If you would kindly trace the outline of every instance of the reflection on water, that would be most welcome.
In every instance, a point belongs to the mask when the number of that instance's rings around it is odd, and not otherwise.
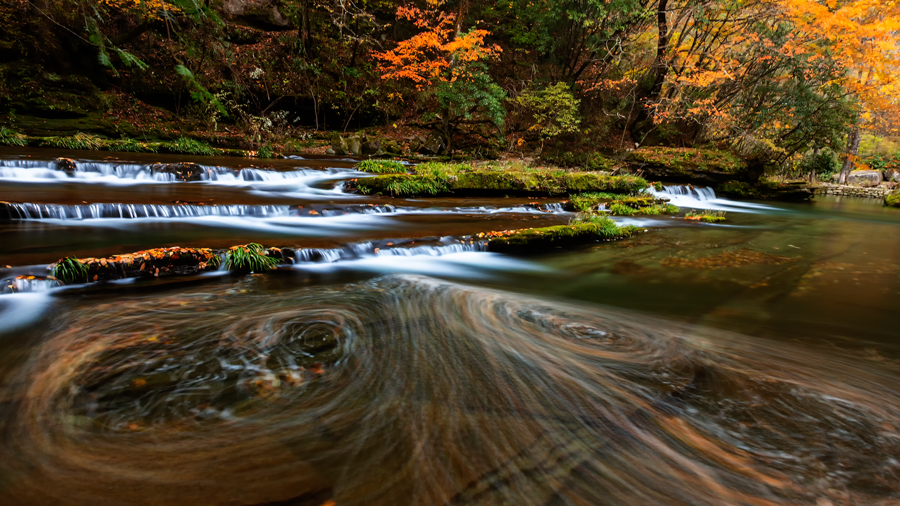
[[[826,356],[774,343],[601,307],[582,308],[412,276],[398,276],[343,286],[270,291],[255,277],[236,284],[109,302],[77,302],[36,347],[27,362],[9,366],[2,396],[12,407],[2,427],[4,503],[259,504],[296,498],[291,504],[319,504],[331,498],[339,504],[752,504],[845,502],[860,504],[897,496],[900,388],[895,372],[859,358]]]

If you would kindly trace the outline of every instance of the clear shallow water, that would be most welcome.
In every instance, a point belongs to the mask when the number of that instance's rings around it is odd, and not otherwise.
[[[76,251],[125,253],[140,245],[228,245],[251,240],[298,248],[297,262],[271,274],[237,278],[222,275],[0,295],[0,503],[27,504],[337,504],[817,504],[876,504],[900,501],[898,350],[897,310],[900,299],[900,214],[873,201],[822,199],[810,204],[728,203],[728,226],[690,223],[665,217],[637,221],[653,228],[631,240],[518,259],[457,243],[451,236],[478,231],[564,223],[568,215],[521,208],[526,199],[412,201],[352,197],[257,195],[255,190],[194,183],[149,183],[123,186],[75,182],[43,192],[43,204],[76,205],[94,195],[116,195],[106,202],[167,204],[158,195],[196,195],[199,189],[222,205],[388,205],[415,212],[305,216],[287,232],[271,233],[259,216],[219,215],[223,227],[206,226],[195,216],[180,223],[114,219],[76,224],[40,219],[4,222],[1,264],[36,265]],[[0,200],[16,201],[21,186],[14,180],[0,186]],[[681,206],[702,208],[712,199],[682,195]]]

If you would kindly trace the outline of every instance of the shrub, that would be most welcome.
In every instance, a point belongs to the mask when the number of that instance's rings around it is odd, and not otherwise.
[[[272,147],[268,145],[263,145],[258,148],[257,153],[257,158],[274,158],[276,154]]]
[[[581,120],[579,113],[580,100],[576,99],[570,90],[568,84],[561,82],[540,90],[527,90],[516,98],[516,102],[532,112],[534,122],[529,129],[538,133],[542,142],[550,138],[566,133],[578,133]]]
[[[235,272],[259,272],[272,269],[280,263],[279,259],[268,256],[265,247],[257,243],[250,243],[245,245],[233,246],[226,253],[226,269]]]
[[[797,165],[797,170],[802,174],[807,174],[812,172],[822,178],[828,178],[832,175],[840,171],[842,164],[834,152],[829,149],[824,149],[816,153],[810,153],[803,157]]]

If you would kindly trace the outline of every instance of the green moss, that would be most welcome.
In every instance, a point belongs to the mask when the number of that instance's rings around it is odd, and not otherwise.
[[[637,214],[652,215],[677,213],[679,210],[676,206],[668,204],[665,200],[658,199],[650,195],[625,195],[609,193],[588,193],[571,196],[568,208],[580,212],[589,212],[595,210],[599,205],[608,203],[610,214],[621,216],[629,216]]]
[[[479,234],[475,238],[488,238],[487,249],[491,251],[528,253],[540,251],[560,246],[570,246],[604,240],[613,240],[624,239],[632,236],[641,230],[633,226],[619,227],[610,218],[593,215],[580,215],[571,224],[550,227]]]
[[[361,179],[356,182],[356,187],[361,193],[368,194],[378,193],[404,197],[426,196],[483,191],[496,192],[540,193],[554,195],[589,192],[634,193],[647,187],[647,182],[642,178],[628,175],[616,176],[593,172],[569,172],[559,169],[512,168],[488,166],[476,168],[465,164],[432,163],[415,166],[415,174],[393,174]]]
[[[670,168],[677,172],[695,170],[728,172],[733,173],[747,168],[741,160],[731,153],[726,151],[688,148],[655,147],[642,147],[630,153],[630,160],[637,163],[662,166]]]
[[[407,172],[407,168],[402,163],[392,160],[379,160],[370,159],[361,162],[356,168],[359,171],[378,174],[399,174]]]
[[[1,127],[0,130],[0,144],[4,145],[15,146],[23,146],[27,145],[27,138],[23,135],[5,127]]]
[[[900,191],[895,190],[895,191],[887,195],[884,200],[884,204],[887,206],[900,207]]]
[[[262,145],[264,146],[260,146],[255,155],[259,158],[273,158],[277,155],[274,150],[271,146],[267,145]]]

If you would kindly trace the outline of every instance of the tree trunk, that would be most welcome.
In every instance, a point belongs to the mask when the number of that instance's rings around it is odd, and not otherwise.
[[[649,98],[655,100],[659,97],[669,68],[668,59],[669,33],[667,19],[667,8],[668,0],[659,0],[657,12],[658,37],[657,48],[657,52],[654,64],[655,70],[655,76],[653,85],[651,88]]]
[[[310,36],[310,25],[309,0],[302,0],[301,5],[301,15],[300,26],[298,30],[298,34],[301,44],[301,51],[304,56],[311,56],[312,50]]]
[[[857,124],[849,135],[848,140],[847,152],[845,156],[839,180],[839,184],[847,184],[848,177],[855,164],[858,153],[861,140],[861,133],[859,125]]]

